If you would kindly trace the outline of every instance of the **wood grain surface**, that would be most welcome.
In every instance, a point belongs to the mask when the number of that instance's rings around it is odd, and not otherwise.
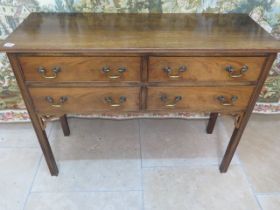
[[[111,88],[106,88],[30,88],[29,91],[32,97],[33,102],[37,113],[46,114],[53,114],[60,115],[70,113],[83,114],[87,114],[97,112],[108,112],[131,111],[139,111],[139,105],[140,89],[131,87],[132,88]],[[53,98],[55,103],[59,103],[60,97],[65,96],[67,97],[67,101],[60,106],[62,107],[54,107],[45,100],[48,95]],[[119,103],[119,99],[122,95],[126,97],[126,101],[119,106],[121,107],[111,107],[109,103],[106,102],[105,97],[112,97],[115,103]]]
[[[49,115],[60,116],[65,136],[70,134],[66,114],[77,114],[106,113],[119,114],[127,112],[144,113],[199,112],[211,112],[211,118],[208,124],[207,132],[212,133],[219,113],[232,114],[236,116],[234,131],[220,167],[220,172],[226,172],[240,140],[262,87],[274,60],[280,49],[280,42],[276,40],[256,23],[247,14],[118,14],[66,13],[32,13],[25,20],[8,38],[1,43],[0,50],[7,52],[29,114],[50,171],[52,175],[58,175],[58,169],[46,134],[42,116]],[[126,71],[122,73],[120,77],[113,81],[107,77],[113,76],[120,67],[125,67]],[[185,71],[181,72],[178,79],[173,81],[181,66],[185,66]],[[224,69],[230,65],[233,69],[232,75]],[[241,69],[245,65],[249,68],[238,77]],[[111,68],[109,73],[102,72],[103,67]],[[163,72],[164,67],[169,67],[171,73]],[[59,67],[60,71],[54,75],[54,67]]]
[[[19,60],[22,67],[26,82],[27,81],[45,81],[54,83],[61,82],[101,81],[131,81],[136,82],[140,80],[140,73],[141,57],[72,57],[30,57],[20,56]],[[38,67],[43,67],[46,71],[46,76],[52,76],[53,74],[52,70],[56,67],[60,67],[60,71],[55,79],[47,79],[42,76],[38,71]],[[103,68],[107,68],[111,71],[107,73],[102,72]],[[119,73],[118,71],[121,67],[126,69],[123,73]],[[121,76],[118,78],[109,78],[113,76]]]
[[[216,81],[229,82],[252,81],[256,81],[258,78],[266,58],[264,57],[149,57],[149,81],[176,81],[180,82],[185,81],[195,81],[193,82],[207,81],[218,82]],[[226,67],[230,65],[234,70],[234,75],[240,74],[240,70],[245,64],[249,69],[241,75],[243,76],[236,78],[232,78],[230,74],[226,71]],[[171,70],[171,75],[181,76],[172,80],[164,70],[168,66]],[[180,73],[179,70],[183,65],[187,70],[184,72]]]
[[[157,51],[165,52],[190,51],[188,52],[203,51],[227,52],[225,51],[276,52],[280,50],[280,43],[276,40],[256,23],[246,14],[107,14],[99,13],[95,14],[91,13],[32,13],[3,43],[13,43],[14,47],[7,47],[1,46],[0,50],[12,52],[38,52],[42,51],[55,52],[76,52],[80,51],[87,52],[111,52],[115,51],[139,52],[149,53]]]
[[[147,107],[148,110],[157,110],[184,111],[204,112],[202,111],[211,112],[219,112],[223,113],[223,111],[229,112],[229,110],[234,111],[240,111],[245,110],[247,106],[254,88],[253,86],[245,87],[241,86],[239,87],[164,87],[154,87],[148,88]],[[232,96],[237,96],[238,98],[236,102],[231,106],[223,106],[217,98],[219,96],[224,96],[228,102]],[[174,107],[166,107],[167,104],[174,103],[174,98],[178,96],[182,97],[182,100],[178,101]],[[166,95],[168,99],[167,103],[161,101],[161,95]]]

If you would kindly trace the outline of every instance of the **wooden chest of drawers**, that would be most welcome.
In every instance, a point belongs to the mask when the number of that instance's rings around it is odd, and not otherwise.
[[[79,14],[50,14],[32,13],[3,44],[2,50],[6,51],[10,60],[40,143],[52,175],[58,175],[58,170],[45,132],[44,121],[45,116],[56,116],[60,118],[65,136],[70,134],[66,114],[72,114],[144,112],[176,112],[180,111],[203,112],[211,112],[207,132],[212,133],[218,113],[235,115],[235,128],[220,168],[220,172],[226,172],[254,106],[265,79],[279,49],[280,44],[250,19],[247,15],[235,14],[222,15],[214,14]]]

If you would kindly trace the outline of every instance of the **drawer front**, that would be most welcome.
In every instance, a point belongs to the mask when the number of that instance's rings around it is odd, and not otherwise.
[[[69,82],[82,81],[140,81],[140,57],[19,57],[19,59],[26,81],[64,82],[71,81]]]
[[[149,80],[152,81],[219,81],[256,81],[258,78],[265,60],[265,57],[150,57],[149,62]]]
[[[247,106],[254,88],[253,86],[241,86],[237,87],[152,87],[148,88],[148,93],[147,110],[175,110],[198,111],[208,111],[206,112],[215,111],[240,111],[246,109]]]
[[[78,114],[100,112],[129,111],[139,111],[139,95],[140,88],[135,87],[123,88],[125,87],[111,88],[68,88],[62,87],[64,88],[29,88],[29,89],[35,108],[38,113],[51,114],[76,113]]]

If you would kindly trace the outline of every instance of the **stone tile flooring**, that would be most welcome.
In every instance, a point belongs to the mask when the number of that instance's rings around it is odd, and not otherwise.
[[[69,119],[71,134],[68,138],[63,136],[58,122],[50,123],[47,130],[60,172],[58,178],[50,175],[33,130],[30,124],[0,124],[0,210],[130,210],[219,210],[223,209],[232,210],[280,210],[280,204],[280,137],[279,133],[280,123],[280,115],[253,115],[246,130],[228,173],[220,174],[218,170],[218,165],[221,159],[232,130],[232,119],[228,117],[220,117],[217,122],[214,133],[210,136],[205,133],[207,120],[154,119],[125,120],[121,121],[93,119]]]

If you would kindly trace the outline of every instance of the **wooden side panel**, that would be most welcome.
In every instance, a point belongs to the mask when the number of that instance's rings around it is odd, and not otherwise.
[[[33,127],[35,131],[40,145],[46,161],[51,174],[57,176],[58,174],[58,170],[53,153],[48,140],[47,135],[44,129],[41,125],[42,125],[40,117],[36,114],[34,106],[27,88],[24,83],[23,78],[22,72],[18,62],[16,54],[8,54],[8,57],[12,66],[18,84],[21,91],[22,96],[28,111]]]
[[[251,97],[247,108],[244,112],[244,115],[243,115],[238,128],[236,126],[231,137],[230,141],[228,145],[222,161],[219,168],[220,168],[220,172],[224,173],[227,171],[234,154],[239,143],[246,126],[253,110],[262,88],[269,71],[276,57],[276,54],[270,54],[267,58],[265,65],[263,67],[262,72],[258,80],[258,83]]]

